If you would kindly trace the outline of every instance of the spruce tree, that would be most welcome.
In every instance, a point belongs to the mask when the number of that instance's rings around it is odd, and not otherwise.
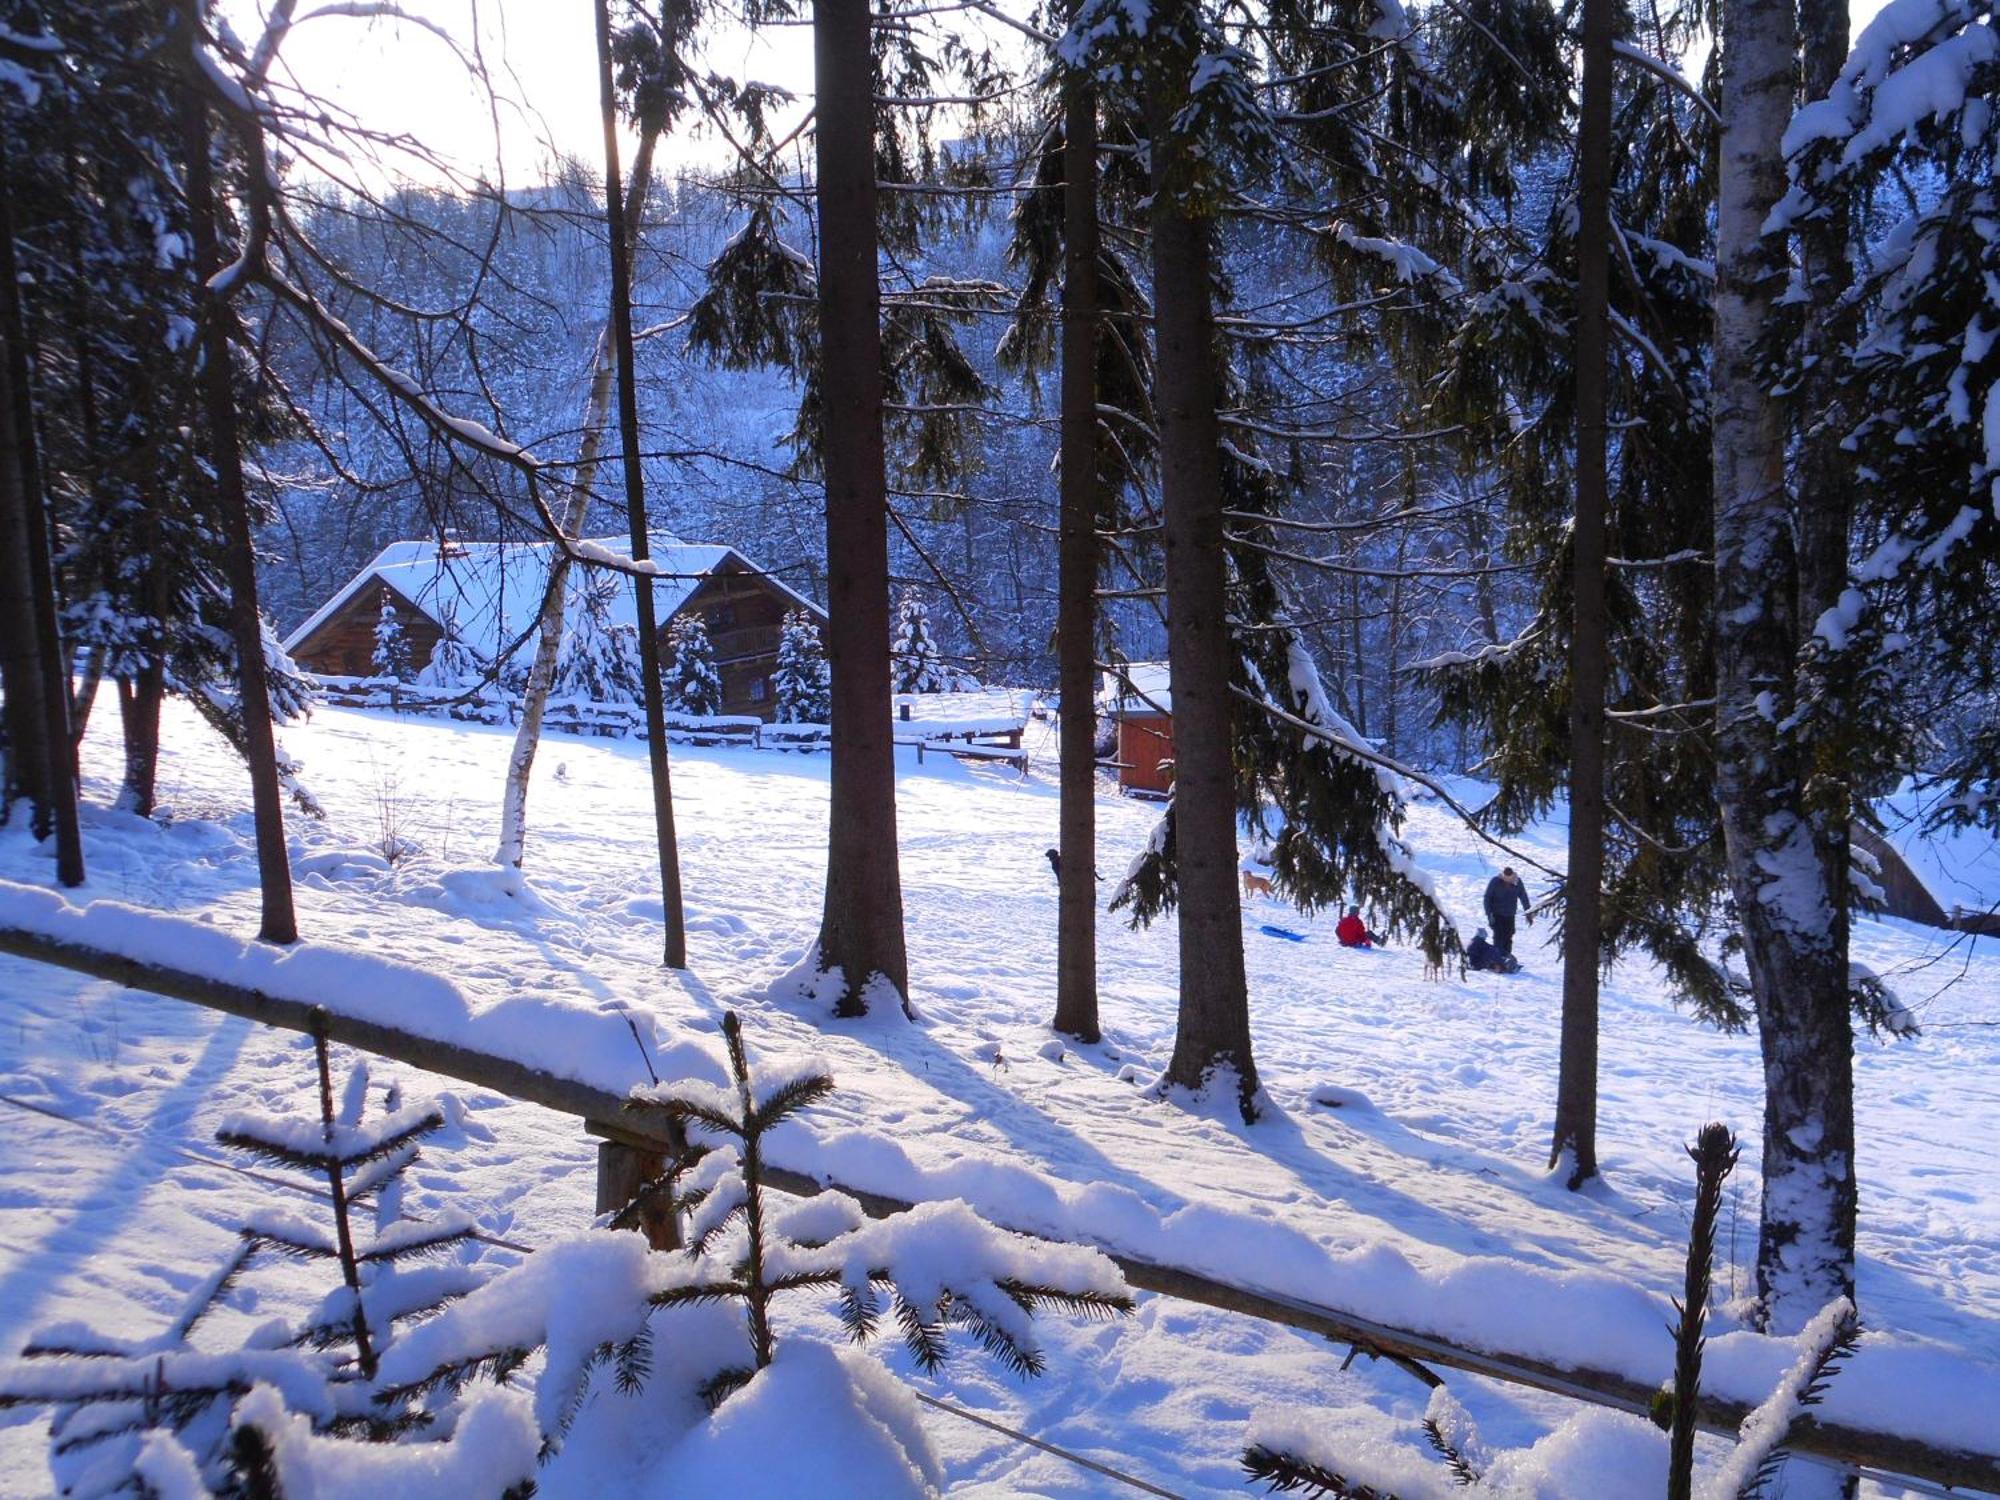
[[[385,1381],[400,1400],[455,1386],[483,1372],[503,1377],[546,1348],[535,1404],[551,1446],[558,1446],[600,1366],[627,1392],[651,1378],[654,1331],[676,1309],[723,1305],[741,1310],[743,1339],[702,1375],[697,1393],[710,1408],[723,1406],[775,1358],[780,1340],[773,1308],[812,1296],[830,1301],[851,1341],[868,1342],[890,1323],[919,1370],[935,1374],[951,1356],[951,1330],[964,1330],[1014,1375],[1040,1375],[1046,1365],[1033,1333],[1033,1316],[1045,1309],[1101,1318],[1129,1312],[1133,1304],[1114,1268],[1096,1252],[1028,1240],[985,1225],[960,1203],[931,1205],[871,1223],[854,1200],[834,1191],[791,1204],[774,1197],[763,1178],[769,1138],[780,1125],[834,1092],[833,1078],[817,1065],[752,1072],[735,1012],[721,1022],[728,1050],[729,1082],[669,1082],[636,1091],[631,1107],[677,1123],[687,1132],[691,1152],[610,1221],[610,1228],[634,1228],[647,1199],[686,1219],[685,1250],[648,1253],[629,1235],[594,1233],[539,1252],[569,1261],[568,1277],[552,1278],[532,1264],[506,1274],[405,1342],[385,1365]],[[562,1339],[570,1276],[601,1281],[596,1343]],[[611,1300],[621,1285],[628,1293],[622,1306]]]
[[[666,693],[668,704],[678,713],[699,717],[711,717],[720,714],[723,696],[722,686],[704,621],[698,614],[688,612],[676,617],[669,629],[668,644],[672,659],[667,668]]]
[[[899,695],[946,692],[950,684],[944,669],[940,649],[929,622],[927,606],[913,593],[906,592],[899,602],[892,651],[894,689]]]
[[[557,696],[603,703],[634,704],[641,702],[643,687],[643,667],[639,657],[639,636],[634,626],[613,621],[610,608],[625,584],[621,579],[606,577],[587,579],[579,589],[559,661],[554,691]]]
[[[54,1409],[52,1466],[58,1480],[97,1492],[106,1475],[132,1473],[144,1448],[170,1437],[213,1493],[282,1493],[258,1489],[242,1437],[243,1427],[279,1416],[299,1421],[316,1441],[411,1442],[431,1451],[410,1454],[412,1475],[437,1458],[435,1430],[450,1431],[458,1414],[449,1400],[416,1401],[379,1381],[382,1358],[405,1333],[480,1286],[489,1272],[454,1255],[474,1233],[470,1219],[453,1211],[415,1219],[402,1208],[406,1174],[419,1162],[422,1143],[445,1126],[444,1114],[431,1102],[403,1103],[393,1087],[376,1107],[367,1066],[358,1064],[337,1087],[323,1029],[314,1037],[315,1107],[307,1115],[238,1110],[223,1116],[217,1143],[325,1202],[323,1211],[300,1212],[294,1196],[255,1208],[241,1225],[236,1249],[192,1288],[168,1326],[149,1338],[112,1337],[71,1324],[34,1333],[0,1391],[0,1406],[35,1405]],[[236,1348],[217,1336],[212,1315],[261,1265],[280,1260],[326,1268],[336,1282],[300,1318],[267,1324]]]
[[[826,724],[830,710],[828,669],[817,625],[805,610],[793,610],[784,617],[773,682],[776,721],[783,723]]]
[[[456,611],[447,605],[442,624],[442,631],[429,660],[415,679],[418,685],[438,689],[458,689],[469,688],[483,681],[487,674],[487,664],[478,652],[464,641],[458,625]]]
[[[372,676],[401,682],[411,680],[413,676],[410,645],[392,597],[385,590],[382,594],[377,620],[373,632],[370,664]]]

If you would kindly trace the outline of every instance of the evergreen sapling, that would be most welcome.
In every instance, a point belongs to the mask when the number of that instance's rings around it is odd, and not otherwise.
[[[629,1227],[664,1203],[686,1223],[684,1251],[652,1251],[640,1234],[591,1232],[543,1249],[404,1338],[383,1358],[381,1379],[399,1399],[417,1399],[482,1378],[501,1380],[541,1355],[533,1411],[551,1451],[561,1448],[596,1380],[629,1397],[656,1380],[655,1336],[708,1408],[754,1397],[746,1388],[781,1357],[777,1310],[803,1295],[832,1298],[852,1340],[862,1343],[891,1321],[920,1369],[935,1371],[949,1358],[951,1330],[962,1330],[1018,1376],[1039,1375],[1045,1363],[1030,1326],[1034,1313],[1047,1307],[1094,1317],[1130,1311],[1131,1300],[1116,1268],[1095,1251],[1037,1241],[994,1229],[960,1203],[928,1205],[885,1221],[869,1221],[854,1200],[833,1191],[805,1200],[775,1199],[763,1181],[765,1144],[773,1129],[833,1091],[832,1078],[816,1064],[753,1077],[735,1014],[723,1017],[731,1084],[682,1081],[636,1090],[630,1108],[685,1128],[690,1150],[628,1208],[603,1220],[605,1228]]]
[[[1768,1397],[1742,1421],[1735,1446],[1704,1485],[1695,1486],[1692,1451],[1700,1404],[1699,1387],[1716,1228],[1724,1184],[1740,1153],[1732,1131],[1711,1122],[1687,1151],[1696,1166],[1697,1187],[1688,1245],[1683,1298],[1676,1302],[1674,1382],[1654,1396],[1650,1416],[1668,1434],[1664,1466],[1669,1500],[1774,1500],[1788,1455],[1784,1444],[1799,1419],[1824,1398],[1828,1384],[1858,1344],[1860,1328],[1850,1300],[1833,1300],[1793,1341],[1795,1360]],[[1434,1388],[1422,1423],[1425,1441],[1442,1466],[1416,1462],[1416,1456],[1343,1441],[1306,1414],[1273,1414],[1258,1418],[1240,1461],[1248,1477],[1275,1492],[1299,1492],[1335,1500],[1441,1500],[1465,1488],[1513,1500],[1545,1493],[1545,1473],[1528,1459],[1531,1450],[1487,1451],[1468,1412],[1443,1385]],[[1607,1416],[1607,1443],[1628,1452],[1633,1417]],[[1571,1465],[1589,1463],[1588,1439],[1565,1449]]]
[[[615,578],[594,578],[585,583],[570,628],[565,635],[555,683],[555,696],[604,703],[637,704],[644,689],[637,628],[612,620],[611,607],[622,584]]]
[[[430,1102],[400,1106],[392,1089],[385,1109],[370,1116],[368,1070],[357,1065],[336,1097],[324,1030],[314,1037],[318,1110],[310,1117],[239,1111],[224,1118],[216,1139],[231,1150],[305,1181],[297,1186],[328,1203],[324,1218],[270,1205],[252,1213],[232,1254],[191,1291],[166,1329],[148,1339],[111,1339],[78,1324],[45,1329],[31,1338],[18,1362],[0,1369],[0,1405],[51,1408],[51,1469],[66,1495],[130,1493],[132,1476],[178,1474],[195,1482],[175,1492],[152,1478],[140,1493],[315,1494],[311,1474],[350,1444],[412,1444],[406,1471],[385,1453],[376,1464],[384,1479],[449,1471],[467,1424],[498,1454],[508,1450],[502,1428],[524,1426],[497,1406],[478,1417],[448,1402],[422,1404],[382,1391],[378,1363],[404,1331],[480,1285],[485,1273],[466,1262],[442,1260],[472,1236],[471,1222],[456,1213],[417,1220],[402,1212],[403,1181],[424,1140],[445,1126],[444,1114]],[[206,1337],[247,1270],[274,1257],[339,1268],[339,1283],[300,1319],[267,1321],[230,1349]],[[526,1462],[492,1494],[530,1477],[537,1444],[514,1443]]]
[[[721,712],[723,689],[705,623],[698,614],[688,613],[675,619],[669,631],[669,647],[673,660],[667,672],[666,695],[668,706],[676,712],[695,717],[714,717]]]
[[[486,677],[487,665],[482,656],[463,639],[454,607],[446,606],[441,635],[432,652],[430,660],[414,679],[419,686],[447,690],[471,687]]]
[[[913,594],[906,593],[899,602],[892,654],[894,691],[898,693],[938,693],[951,690],[952,683],[944,667],[940,648],[929,622],[927,606]]]
[[[785,723],[828,724],[831,713],[829,668],[816,624],[805,610],[794,610],[785,615],[773,683],[777,722]]]
[[[375,677],[403,682],[411,680],[413,676],[409,641],[393,601],[385,589],[374,631],[370,670]]]

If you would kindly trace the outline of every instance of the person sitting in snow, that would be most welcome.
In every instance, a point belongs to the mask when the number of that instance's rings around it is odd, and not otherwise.
[[[1517,973],[1521,965],[1512,955],[1501,952],[1495,945],[1488,941],[1485,928],[1477,929],[1473,939],[1466,951],[1468,963],[1473,970],[1502,973]]]
[[[1381,943],[1380,937],[1370,931],[1362,920],[1358,906],[1351,906],[1337,924],[1335,931],[1338,940],[1343,947],[1368,949]]]

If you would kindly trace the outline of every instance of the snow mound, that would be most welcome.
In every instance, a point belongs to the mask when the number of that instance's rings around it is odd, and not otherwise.
[[[1312,1104],[1330,1108],[1351,1108],[1359,1110],[1372,1110],[1376,1107],[1365,1094],[1353,1089],[1332,1084],[1319,1084],[1311,1090],[1309,1097]]]
[[[878,1500],[928,1500],[943,1493],[944,1469],[922,1426],[917,1400],[872,1358],[794,1337],[781,1345],[773,1361],[667,1455],[658,1472],[659,1486],[647,1493],[732,1496],[732,1500],[789,1500],[802,1495]]]

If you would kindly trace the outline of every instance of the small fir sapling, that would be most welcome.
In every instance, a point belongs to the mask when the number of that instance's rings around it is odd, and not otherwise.
[[[777,722],[786,723],[825,724],[830,721],[831,711],[829,666],[816,624],[805,610],[794,610],[785,615],[773,680]]]
[[[1735,1448],[1698,1492],[1693,1479],[1694,1442],[1700,1401],[1700,1375],[1717,1224],[1726,1179],[1738,1160],[1739,1146],[1728,1127],[1711,1122],[1686,1151],[1696,1166],[1696,1196],[1687,1252],[1683,1298],[1675,1301],[1676,1370],[1671,1385],[1654,1395],[1649,1416],[1668,1435],[1667,1500],[1772,1500],[1788,1456],[1784,1444],[1796,1421],[1823,1398],[1830,1381],[1858,1343],[1860,1329],[1852,1303],[1843,1297],[1828,1305],[1793,1342],[1797,1358],[1768,1398],[1742,1422]],[[1350,1452],[1319,1426],[1281,1416],[1260,1420],[1240,1462],[1249,1478],[1275,1492],[1300,1492],[1336,1500],[1412,1500],[1465,1488],[1519,1500],[1540,1492],[1524,1449],[1493,1455],[1485,1450],[1470,1416],[1445,1387],[1434,1388],[1421,1426],[1428,1444],[1444,1468],[1414,1469],[1405,1455],[1357,1447]]]
[[[393,601],[385,590],[374,631],[370,670],[375,677],[409,682],[413,674],[409,641]]]
[[[763,1180],[764,1144],[773,1128],[833,1091],[832,1078],[816,1065],[753,1079],[734,1012],[722,1019],[733,1085],[679,1082],[636,1090],[630,1107],[679,1124],[691,1139],[687,1156],[607,1225],[633,1225],[647,1200],[665,1198],[686,1221],[685,1251],[655,1252],[636,1234],[594,1232],[546,1248],[408,1335],[383,1361],[382,1381],[406,1399],[485,1377],[501,1379],[542,1353],[534,1412],[551,1447],[560,1446],[600,1367],[628,1395],[650,1379],[655,1322],[663,1312],[720,1306],[741,1309],[741,1322],[713,1347],[695,1393],[713,1410],[732,1398],[775,1360],[779,1343],[773,1308],[800,1292],[832,1297],[853,1341],[866,1341],[891,1320],[920,1368],[934,1372],[949,1357],[949,1331],[962,1328],[1018,1376],[1039,1375],[1045,1364],[1029,1325],[1044,1307],[1095,1317],[1128,1312],[1133,1304],[1114,1265],[1092,1250],[1031,1240],[987,1225],[960,1203],[928,1205],[885,1221],[869,1221],[854,1200],[833,1191],[802,1201],[774,1201]],[[691,1341],[677,1330],[677,1350]]]
[[[676,618],[668,633],[672,661],[666,676],[665,690],[668,706],[679,713],[697,717],[712,717],[720,713],[723,696],[722,684],[705,624],[700,616],[691,612]]]
[[[949,691],[952,684],[944,666],[940,647],[929,623],[927,606],[913,594],[905,594],[898,604],[895,632],[892,644],[892,666],[895,693],[936,693]]]
[[[392,1093],[386,1111],[368,1118],[366,1067],[355,1068],[336,1102],[324,1028],[314,1038],[319,1107],[316,1119],[241,1111],[223,1119],[217,1141],[261,1163],[301,1174],[330,1207],[325,1222],[287,1208],[268,1207],[251,1215],[231,1256],[191,1291],[166,1329],[146,1340],[118,1340],[74,1324],[46,1330],[31,1338],[19,1362],[0,1369],[0,1408],[25,1405],[51,1408],[51,1467],[66,1495],[126,1493],[131,1475],[155,1466],[163,1476],[189,1470],[217,1493],[284,1495],[283,1484],[260,1482],[252,1460],[296,1473],[327,1458],[327,1443],[424,1441],[410,1461],[418,1471],[443,1459],[467,1415],[442,1404],[426,1409],[384,1393],[375,1377],[380,1358],[402,1331],[480,1285],[484,1273],[464,1264],[407,1265],[448,1252],[472,1234],[470,1222],[455,1214],[418,1222],[401,1213],[402,1182],[423,1140],[445,1124],[442,1112],[428,1104],[398,1106]],[[197,1339],[254,1262],[269,1256],[339,1265],[341,1283],[297,1322],[269,1321],[232,1349],[213,1350]],[[280,1419],[290,1436],[274,1451],[248,1428]]]
[[[1697,1188],[1688,1241],[1682,1299],[1675,1301],[1675,1369],[1672,1384],[1655,1395],[1651,1411],[1654,1422],[1670,1432],[1668,1500],[1691,1500],[1694,1444],[1708,1299],[1711,1291],[1715,1235],[1724,1183],[1739,1158],[1740,1148],[1727,1126],[1713,1122],[1705,1126],[1687,1152],[1695,1164]]]

